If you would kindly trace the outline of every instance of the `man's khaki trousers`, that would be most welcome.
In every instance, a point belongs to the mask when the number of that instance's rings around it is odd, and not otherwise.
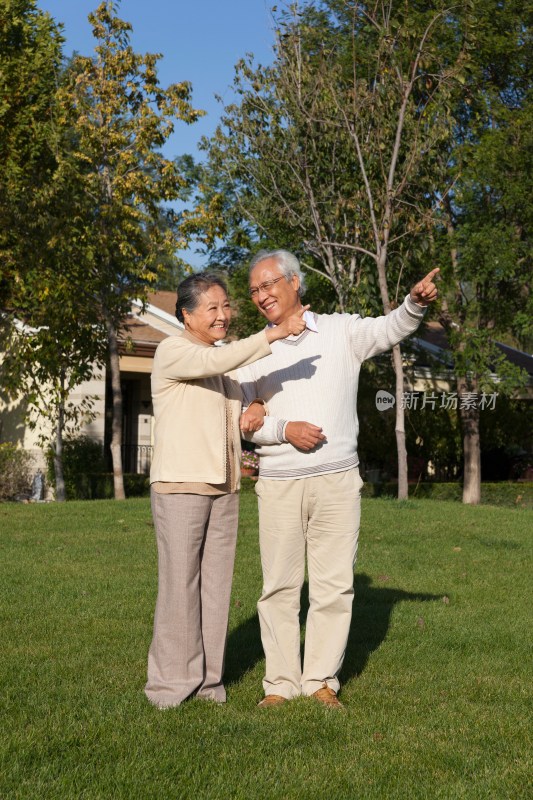
[[[161,707],[177,706],[191,694],[220,702],[225,702],[226,694],[222,680],[228,623],[229,607],[238,521],[239,494],[208,496],[188,494],[157,494],[152,490],[152,511],[156,531],[158,554],[158,592],[155,612],[153,636],[148,658],[148,677],[145,692],[150,702]]]
[[[259,508],[261,557],[264,583],[258,606],[262,641],[266,659],[266,673],[263,683],[265,694],[279,694],[289,699],[300,694],[310,695],[326,684],[337,692],[339,688],[338,674],[343,662],[351,622],[354,570],[360,522],[360,496],[363,483],[357,468],[348,471],[294,480],[277,480],[259,479],[256,486]],[[301,666],[299,617],[301,592],[304,581],[306,550],[309,582],[309,610],[307,615],[303,671]]]

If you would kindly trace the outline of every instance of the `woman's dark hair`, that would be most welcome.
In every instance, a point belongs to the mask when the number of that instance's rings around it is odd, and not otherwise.
[[[222,288],[227,295],[227,289],[225,283],[218,275],[210,273],[202,273],[189,276],[180,283],[177,290],[176,317],[180,322],[184,323],[183,309],[191,313],[196,309],[201,295],[213,286],[218,286]]]

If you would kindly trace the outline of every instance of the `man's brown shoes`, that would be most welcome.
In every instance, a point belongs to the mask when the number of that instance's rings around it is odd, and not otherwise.
[[[312,694],[312,697],[325,706],[331,708],[344,710],[344,706],[338,699],[336,692],[325,683],[323,687]]]
[[[345,710],[345,708],[338,698],[336,692],[325,683],[323,687],[311,695],[316,700],[321,704],[329,708],[340,710]],[[286,697],[275,694],[268,694],[258,704],[258,708],[267,708],[280,706],[288,702]]]
[[[263,708],[267,708],[272,707],[279,706],[287,702],[287,698],[279,695],[273,694],[268,694],[258,703],[258,707]]]

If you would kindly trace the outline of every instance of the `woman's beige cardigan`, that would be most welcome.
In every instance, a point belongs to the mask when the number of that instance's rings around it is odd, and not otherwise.
[[[185,332],[168,337],[159,344],[155,354],[151,382],[155,422],[154,433],[154,451],[150,476],[150,482],[195,482],[220,484],[226,481],[226,426],[225,397],[230,399],[235,475],[240,476],[240,454],[241,450],[239,429],[242,395],[239,384],[232,375],[223,375],[269,354],[271,350],[264,331],[247,338],[221,347],[204,345]]]

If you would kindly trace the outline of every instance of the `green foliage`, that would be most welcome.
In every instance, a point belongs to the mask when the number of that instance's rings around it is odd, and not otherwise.
[[[67,500],[92,500],[109,499],[114,496],[113,475],[107,472],[107,466],[103,451],[102,444],[92,439],[88,436],[78,436],[65,439],[63,446],[63,470]],[[127,497],[149,496],[149,477],[145,475],[125,473],[123,478]],[[54,451],[50,448],[47,452],[47,473],[49,482],[55,482],[54,459]]]
[[[131,25],[118,17],[115,3],[103,1],[89,17],[96,43],[94,57],[76,56],[69,66],[63,86],[59,89],[58,100],[63,112],[62,121],[71,146],[62,153],[58,171],[64,183],[75,187],[65,245],[72,252],[78,252],[87,276],[84,287],[96,316],[105,325],[113,399],[111,447],[117,500],[124,497],[120,448],[122,437],[122,404],[118,350],[118,335],[134,298],[144,299],[149,288],[155,286],[158,268],[174,260],[176,250],[184,246],[175,215],[166,205],[187,192],[187,179],[182,175],[179,162],[166,158],[161,150],[174,131],[176,121],[192,123],[203,113],[193,109],[190,103],[191,86],[185,82],[172,84],[166,88],[160,86],[157,69],[159,54],[136,54],[130,44]]]
[[[430,4],[384,2],[373,5],[327,0],[287,5],[276,17],[275,62],[269,67],[255,66],[250,55],[237,64],[234,85],[239,100],[225,108],[222,123],[206,147],[209,160],[198,203],[198,227],[204,226],[206,243],[226,232],[235,240],[239,229],[246,239],[270,239],[296,253],[305,269],[330,283],[339,311],[358,312],[365,316],[386,313],[400,303],[409,288],[429,271],[427,263],[436,210],[451,181],[447,164],[439,161],[439,153],[451,146],[454,124],[450,103],[453,91],[462,77],[470,31],[458,8],[441,1]],[[396,424],[401,494],[406,491],[407,471],[403,432],[403,410],[398,403]],[[400,386],[402,365],[397,346],[395,364]]]
[[[444,284],[439,319],[448,332],[459,390],[478,391],[491,385],[501,393],[509,393],[526,383],[527,376],[509,365],[495,346],[497,340],[530,350],[533,313],[531,283],[532,162],[531,43],[531,16],[521,3],[484,0],[472,6],[473,28],[467,66],[461,91],[453,93],[452,103],[455,120],[454,140],[439,154],[453,178],[452,190],[441,199],[433,251],[441,269]],[[465,499],[478,496],[481,476],[478,465],[480,420],[476,412],[464,410],[461,415],[465,446]]]
[[[276,16],[276,56],[271,67],[256,66],[250,56],[237,63],[235,84],[239,100],[226,108],[221,126],[206,147],[209,159],[202,181],[196,220],[208,246],[218,234],[255,244],[255,239],[271,240],[296,252],[311,273],[318,268],[333,287],[339,309],[374,314],[401,299],[407,287],[433,265],[442,267],[440,319],[449,334],[456,376],[470,390],[481,391],[494,385],[494,373],[498,372],[498,391],[510,393],[524,385],[525,375],[511,367],[494,345],[499,338],[530,351],[533,312],[531,287],[532,145],[530,12],[515,0],[503,4],[494,0],[460,4],[386,3],[372,5],[343,0],[286,5]],[[435,446],[441,455],[455,450],[459,430],[454,426],[449,448],[441,430]],[[470,442],[478,420],[473,419],[464,427]]]
[[[69,65],[59,97],[65,131],[70,134],[68,148],[60,155],[59,172],[62,180],[76,184],[76,197],[68,229],[70,247],[80,248],[87,275],[85,291],[92,296],[96,309],[118,328],[133,298],[144,296],[146,289],[156,281],[158,268],[163,264],[166,271],[184,241],[179,232],[175,215],[162,205],[187,195],[188,183],[181,170],[181,163],[162,156],[161,149],[174,131],[176,121],[193,122],[203,113],[190,106],[191,87],[186,81],[163,88],[159,82],[157,68],[160,56],[154,54],[138,55],[130,45],[131,25],[118,17],[114,3],[103,1],[89,17],[96,43],[94,57],[76,55]]]
[[[112,498],[114,494],[113,475],[107,471],[107,466],[101,443],[95,441],[87,436],[80,436],[65,440],[63,454],[63,467],[66,495],[66,500],[99,500]],[[127,497],[149,497],[150,489],[149,475],[135,474],[124,473],[124,480],[125,491]],[[49,449],[47,453],[48,481],[55,481],[53,450]]]
[[[61,68],[61,48],[63,41],[59,28],[49,15],[41,11],[34,0],[0,0],[0,306],[1,310],[16,309],[20,286],[24,284],[32,265],[39,262],[46,238],[46,218],[50,216],[44,199],[51,185],[56,162],[55,109],[55,94]]]
[[[59,29],[50,16],[39,11],[34,0],[1,0],[2,20],[0,27],[0,82],[3,89],[0,104],[0,252],[2,271],[2,306],[26,314],[46,298],[60,306],[67,301],[67,292],[58,292],[62,281],[39,280],[41,268],[51,260],[70,288],[75,309],[84,320],[89,310],[93,320],[101,318],[102,307],[108,307],[118,325],[132,297],[140,296],[158,273],[179,269],[176,251],[185,244],[176,215],[164,204],[187,196],[192,168],[185,157],[174,161],[163,156],[161,150],[179,120],[190,124],[203,113],[190,107],[190,85],[185,82],[162,88],[157,75],[158,54],[136,55],[130,44],[131,25],[117,17],[115,2],[102,2],[90,17],[96,42],[95,57],[76,55],[67,65],[63,62]]]
[[[384,356],[364,364],[361,372],[358,395],[358,413],[360,428],[358,443],[358,452],[360,460],[367,468],[380,470],[384,481],[397,476],[397,460],[395,450],[395,426],[396,422],[394,410],[380,411],[376,408],[375,400],[377,391],[383,389],[394,394],[395,378],[389,357]],[[461,438],[457,411],[441,408],[434,410],[428,407],[424,409],[405,410],[405,424],[410,478],[416,480],[420,477],[424,480],[429,479],[428,466],[430,461],[444,480],[444,472],[447,478],[454,479],[461,473],[462,463]],[[412,370],[406,369],[407,379],[413,380]]]
[[[533,482],[502,482],[497,483],[483,482],[481,486],[481,504],[486,505],[533,509]],[[462,485],[454,482],[441,483],[437,482],[423,482],[410,486],[409,498],[460,502],[462,498]],[[395,500],[397,493],[397,485],[389,482],[382,483],[365,483],[363,490],[363,497],[383,497],[388,496]]]
[[[63,444],[63,454],[62,459],[64,480],[67,500],[82,499],[89,499],[91,495],[91,475],[105,472],[106,468],[102,444],[87,436],[79,436],[74,438],[66,438]],[[50,448],[46,452],[47,460],[47,476],[50,483],[55,483],[56,478],[54,466],[54,451]]]
[[[482,414],[480,418],[480,432],[482,443],[481,460],[483,481],[506,479],[522,479],[532,474],[533,466],[533,405],[530,399],[517,399],[499,395],[494,411],[489,414]]]
[[[437,250],[446,289],[441,318],[449,333],[458,375],[472,374],[474,379],[482,382],[495,359],[494,341],[499,338],[528,350],[531,341],[533,312],[530,281],[532,267],[530,234],[533,217],[532,191],[533,111],[531,100],[531,33],[530,20],[522,5],[515,2],[501,4],[491,0],[485,0],[475,6],[474,48],[469,52],[469,67],[462,90],[453,97],[456,122],[455,146],[441,156],[449,160],[450,173],[454,178],[453,190],[441,205],[441,228],[437,232]],[[497,365],[504,385],[510,391],[520,383],[520,375],[504,374],[502,361]]]
[[[481,441],[481,479],[484,483],[496,480],[504,481],[521,479],[527,475],[532,463],[533,406],[530,400],[511,397],[497,384],[497,396],[494,408],[482,410],[479,416]],[[406,410],[405,418],[407,447],[409,455],[409,472],[411,481],[444,480],[457,481],[463,473],[462,435],[459,411],[452,408],[428,405],[423,409],[421,399],[416,408]],[[378,411],[374,400],[379,389],[393,393],[395,380],[389,357],[385,355],[364,364],[360,376],[358,396],[358,414],[360,426],[358,453],[362,464],[368,469],[380,471],[381,479],[385,482],[397,475],[397,463],[394,450],[395,432],[395,416],[393,411]],[[442,370],[442,363],[429,361],[434,373]],[[408,381],[414,382],[412,367],[406,367]],[[437,474],[433,474],[427,469],[430,463]],[[453,383],[453,373],[448,371],[449,378]]]
[[[9,443],[0,443],[0,501],[13,500],[18,496],[29,495],[31,486],[32,478],[31,472],[33,459],[29,453],[13,444]]]
[[[83,498],[78,494],[79,499],[84,499],[99,500],[112,498],[114,494],[113,475],[109,473],[101,473],[88,476],[88,494]],[[149,476],[142,474],[124,473],[124,481],[125,493],[127,498],[141,497],[149,497],[150,493],[150,483]]]

